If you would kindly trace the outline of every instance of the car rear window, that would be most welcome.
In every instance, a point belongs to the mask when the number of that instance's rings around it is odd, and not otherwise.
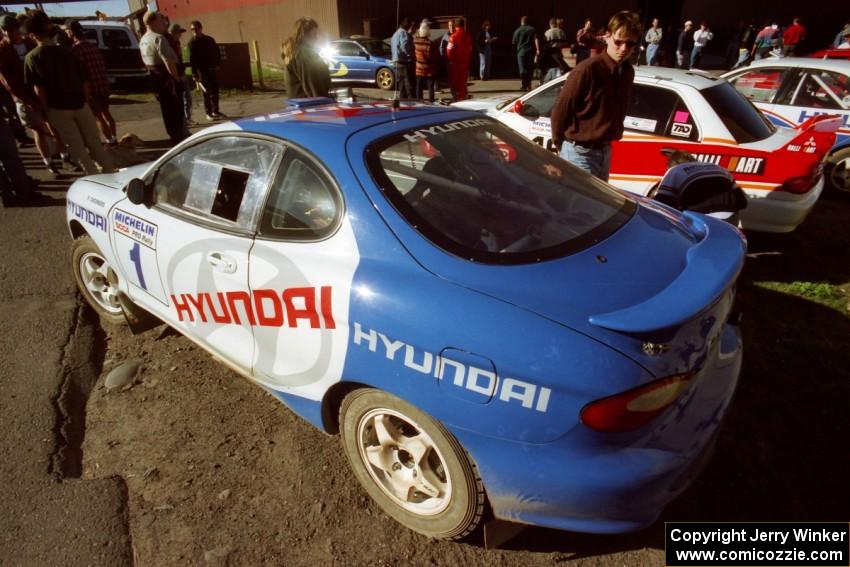
[[[724,82],[701,91],[706,100],[716,113],[738,143],[747,143],[759,141],[767,138],[775,132],[775,128],[769,121],[745,96],[740,93],[729,83]]]
[[[602,240],[627,222],[635,210],[634,202],[606,184],[569,164],[492,119],[477,118],[420,127],[382,139],[367,149],[366,158],[373,177],[394,206],[414,228],[438,246],[457,256],[484,263],[503,264],[532,263],[580,251]]]

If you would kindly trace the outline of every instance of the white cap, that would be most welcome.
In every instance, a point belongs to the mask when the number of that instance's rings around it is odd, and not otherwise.
[[[693,22],[691,20],[687,20],[684,25],[687,26],[693,26]]]

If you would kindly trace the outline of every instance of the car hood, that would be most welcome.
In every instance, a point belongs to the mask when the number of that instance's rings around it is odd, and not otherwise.
[[[86,177],[87,180],[96,183],[117,189],[123,189],[131,179],[143,176],[146,171],[150,167],[151,163],[146,163],[126,168],[114,173],[93,175]]]

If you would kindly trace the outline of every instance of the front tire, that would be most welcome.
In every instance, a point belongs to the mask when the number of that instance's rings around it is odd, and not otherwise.
[[[104,321],[114,324],[124,324],[123,312],[119,300],[119,280],[118,275],[89,236],[82,236],[74,241],[72,245],[72,269],[75,280],[81,293],[86,300]]]
[[[391,69],[382,66],[376,73],[376,83],[379,88],[385,90],[392,90],[395,86],[395,76]]]
[[[446,539],[460,539],[474,531],[483,517],[485,496],[482,482],[475,467],[457,440],[437,421],[408,403],[390,394],[372,389],[362,389],[351,393],[344,399],[340,411],[341,436],[344,449],[355,474],[368,493],[387,514],[410,529],[430,537]]]
[[[826,169],[826,178],[830,186],[839,191],[846,192],[850,192],[850,148],[844,148],[832,154],[828,159]]]

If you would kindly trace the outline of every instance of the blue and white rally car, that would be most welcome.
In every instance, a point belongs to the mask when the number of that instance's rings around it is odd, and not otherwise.
[[[389,515],[412,529],[432,537],[461,538],[477,528],[489,507],[496,518],[578,531],[611,533],[636,529],[653,522],[670,500],[686,488],[705,462],[736,387],[743,351],[732,301],[746,246],[740,231],[724,222],[670,208],[614,189],[575,168],[496,121],[473,112],[418,104],[331,104],[329,98],[294,102],[279,113],[217,125],[194,135],[151,164],[79,180],[69,189],[67,215],[73,241],[72,266],[80,291],[106,322],[137,321],[153,314],[268,391],[322,431],[341,434],[343,448],[361,484]]]

